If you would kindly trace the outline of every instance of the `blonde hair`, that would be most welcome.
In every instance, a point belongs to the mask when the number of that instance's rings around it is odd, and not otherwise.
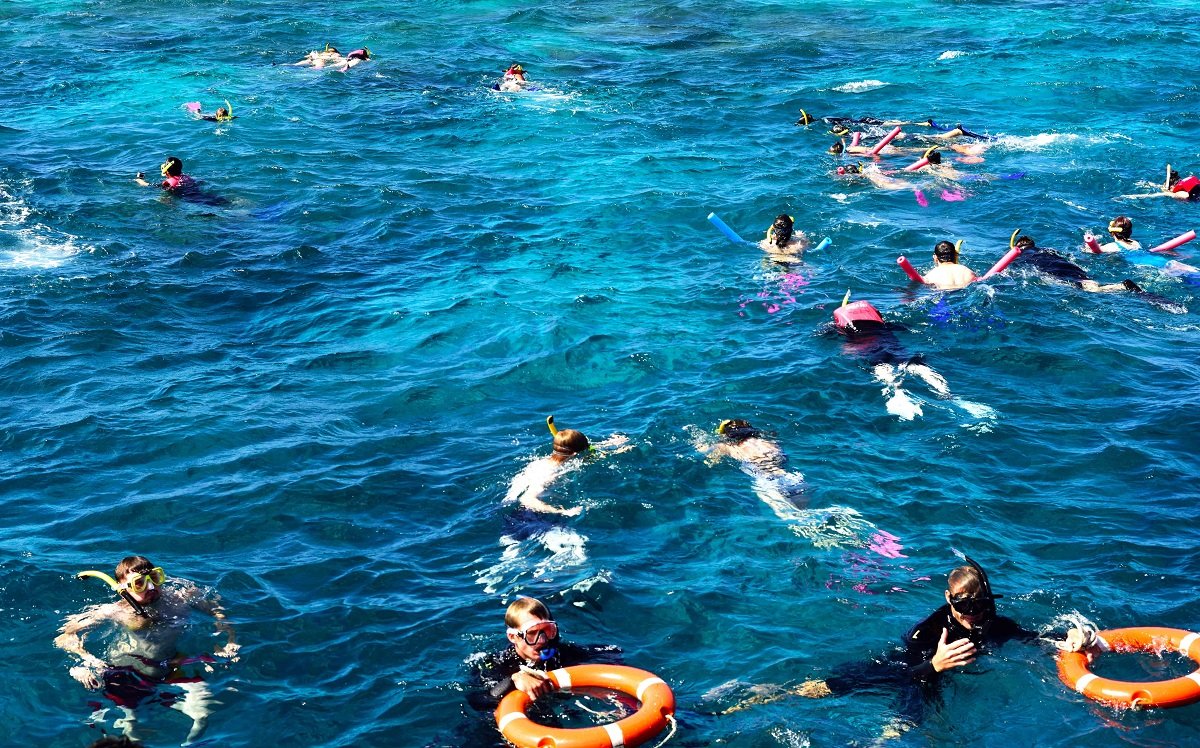
[[[548,608],[540,601],[531,597],[520,597],[508,606],[505,616],[506,627],[518,628],[520,619],[525,612],[531,614],[543,620],[553,620]]]

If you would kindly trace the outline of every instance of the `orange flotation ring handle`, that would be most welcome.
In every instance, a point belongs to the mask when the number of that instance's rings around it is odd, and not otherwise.
[[[1127,682],[1103,678],[1091,672],[1086,654],[1079,652],[1060,652],[1058,656],[1058,669],[1061,680],[1069,687],[1097,701],[1130,707],[1173,707],[1191,704],[1200,701],[1200,667],[1188,675],[1174,679],[1154,682]],[[1200,665],[1200,634],[1178,629],[1155,627],[1134,627],[1097,632],[1099,636],[1116,652],[1160,652],[1167,649],[1175,650]]]
[[[664,681],[650,672],[626,666],[593,664],[576,666],[550,671],[547,676],[561,690],[585,687],[602,688],[622,692],[638,699],[642,704],[636,713],[616,722],[592,727],[575,729],[557,728],[536,724],[525,713],[531,698],[517,689],[503,697],[495,713],[498,727],[505,738],[519,748],[632,748],[651,740],[667,726],[669,718],[675,712],[675,701],[672,691]]]

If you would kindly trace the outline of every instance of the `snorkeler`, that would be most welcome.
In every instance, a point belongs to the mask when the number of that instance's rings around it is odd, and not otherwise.
[[[1039,638],[1035,632],[1025,629],[1012,619],[997,613],[995,600],[1001,596],[993,594],[987,575],[977,563],[964,556],[967,564],[950,571],[944,596],[946,603],[908,631],[901,646],[894,649],[885,657],[837,667],[833,676],[822,680],[810,680],[790,689],[752,697],[724,710],[724,714],[793,696],[818,698],[886,687],[900,691],[904,696],[900,710],[905,719],[903,724],[891,723],[884,734],[909,727],[922,720],[924,705],[938,693],[939,682],[944,673],[970,665],[976,658],[1009,641],[1034,642]]]
[[[171,155],[160,167],[160,172],[164,179],[158,186],[169,192],[180,192],[194,185],[194,180],[183,173],[183,165],[181,160]],[[153,186],[150,182],[146,181],[144,172],[138,172],[135,177],[135,182],[144,187]]]
[[[1131,199],[1152,198],[1166,196],[1181,200],[1195,201],[1200,200],[1200,178],[1194,175],[1183,178],[1168,164],[1166,168],[1166,178],[1158,192],[1124,195],[1120,197]]]
[[[803,473],[785,470],[787,457],[777,443],[768,438],[763,432],[743,419],[727,419],[720,422],[715,431],[718,438],[715,442],[699,433],[695,434],[694,444],[698,452],[706,456],[706,465],[713,466],[724,458],[729,458],[737,462],[741,470],[753,479],[753,489],[757,497],[770,507],[779,519],[802,522],[809,521],[810,517],[803,515],[799,505],[803,503],[804,481]]]
[[[1131,218],[1121,215],[1111,220],[1108,226],[1108,232],[1112,236],[1113,241],[1100,246],[1100,251],[1104,253],[1113,253],[1123,251],[1131,251],[1143,249],[1140,243],[1132,238],[1133,226]]]
[[[541,498],[551,483],[567,469],[573,458],[585,456],[597,450],[611,450],[609,454],[617,454],[632,448],[628,443],[628,438],[620,434],[614,434],[602,442],[592,445],[583,433],[573,429],[558,429],[554,423],[554,415],[545,420],[553,438],[553,453],[547,457],[533,461],[514,477],[505,498],[505,502],[518,501],[527,509],[537,512],[555,513],[574,517],[582,512],[582,506],[565,509],[548,504]]]
[[[524,90],[528,85],[525,71],[522,65],[513,63],[505,72],[499,82],[493,85],[493,89],[502,92],[519,92]]]
[[[946,241],[941,241],[935,246],[933,256],[935,266],[929,272],[922,276],[925,283],[931,285],[940,290],[955,290],[965,287],[975,280],[977,276],[971,269],[959,263],[959,254],[961,246],[961,241],[956,244]]]
[[[192,102],[184,105],[193,115],[196,119],[215,122],[224,122],[238,118],[232,112],[232,107],[228,100],[225,100],[226,107],[219,107],[213,115],[203,114],[200,102]]]
[[[1101,284],[1090,278],[1082,268],[1066,259],[1055,251],[1037,246],[1035,240],[1028,236],[1020,236],[1013,245],[1022,252],[1011,264],[1016,265],[1021,264],[1030,266],[1040,272],[1089,292],[1120,292],[1125,291],[1142,292],[1141,288],[1129,278],[1121,283]]]
[[[323,68],[329,65],[338,64],[346,64],[347,59],[343,57],[336,48],[327,43],[324,50],[317,50],[311,51],[303,58],[299,61],[294,63],[290,63],[291,66],[307,66],[315,68]]]
[[[794,219],[786,214],[780,214],[768,229],[765,238],[759,243],[760,247],[766,251],[774,261],[783,264],[801,262],[803,253],[810,245],[810,241],[804,232],[794,230]]]
[[[54,642],[56,646],[80,657],[83,663],[70,669],[71,676],[89,689],[103,689],[104,696],[121,708],[125,715],[121,723],[127,736],[131,737],[136,720],[134,709],[166,685],[184,690],[182,699],[162,699],[165,703],[191,717],[193,722],[186,744],[199,738],[207,724],[212,696],[201,678],[187,673],[181,669],[193,661],[211,662],[211,658],[185,658],[175,646],[194,610],[215,618],[217,631],[227,634],[227,642],[215,650],[214,655],[236,661],[238,649],[234,634],[218,601],[208,599],[194,583],[179,578],[169,581],[164,571],[142,556],[129,556],[117,565],[114,578],[97,571],[81,572],[78,577],[92,576],[102,579],[121,597],[118,601],[93,607],[68,618]],[[103,625],[112,625],[121,634],[102,658],[89,653],[83,644],[86,633]]]

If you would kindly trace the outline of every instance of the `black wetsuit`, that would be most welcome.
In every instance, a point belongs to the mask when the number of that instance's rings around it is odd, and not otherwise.
[[[544,661],[526,661],[518,655],[514,647],[510,646],[501,651],[488,654],[472,665],[472,687],[468,698],[472,706],[482,711],[493,709],[504,695],[514,688],[513,677],[521,668],[522,664],[537,670],[546,672],[557,669],[587,663],[616,663],[620,660],[621,649],[611,646],[581,646],[569,642],[557,641],[554,647],[556,651],[554,656]]]
[[[854,329],[844,328],[837,329],[845,338],[845,349],[848,354],[864,359],[873,367],[880,364],[900,365],[909,363],[916,364],[924,363],[922,356],[909,354],[894,333],[898,331],[908,331],[905,327],[897,324],[876,322],[872,320],[859,320],[854,322]]]
[[[1082,268],[1063,257],[1055,251],[1038,247],[1023,249],[1021,254],[1013,261],[1012,265],[1024,265],[1032,267],[1040,272],[1069,283],[1081,287],[1084,281],[1092,280]]]
[[[1037,638],[1036,633],[1024,629],[1012,619],[995,615],[987,626],[967,629],[954,620],[947,603],[911,629],[905,636],[903,647],[897,647],[884,658],[839,666],[825,682],[834,695],[843,695],[854,692],[879,691],[896,693],[900,701],[896,709],[907,721],[918,723],[922,721],[927,703],[937,698],[942,674],[935,671],[931,662],[944,628],[947,632],[946,639],[948,644],[967,637],[976,645],[977,654],[985,654],[989,646],[997,646],[1009,640],[1032,641]]]

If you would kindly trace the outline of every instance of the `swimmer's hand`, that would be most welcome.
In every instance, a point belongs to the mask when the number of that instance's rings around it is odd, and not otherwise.
[[[1069,652],[1086,652],[1090,654],[1096,651],[1104,651],[1108,649],[1107,644],[1100,638],[1095,630],[1089,627],[1080,627],[1076,626],[1069,631],[1064,641],[1060,642],[1055,642],[1055,646],[1062,651]]]
[[[136,175],[135,179],[143,179],[146,177],[145,176],[144,172],[139,171]]]
[[[527,695],[531,700],[536,701],[539,697],[556,690],[553,682],[532,670],[523,670],[513,675],[513,682],[515,687]]]
[[[231,642],[215,650],[214,655],[218,657],[226,658],[232,662],[236,662],[240,659],[239,657],[240,645]]]
[[[935,672],[941,672],[952,668],[961,667],[974,662],[976,647],[968,638],[959,639],[953,642],[947,643],[947,630],[943,629],[936,651],[931,661]]]
[[[94,690],[100,688],[102,684],[101,673],[103,669],[103,662],[98,665],[90,663],[85,664],[73,667],[69,670],[69,674],[86,688]]]

